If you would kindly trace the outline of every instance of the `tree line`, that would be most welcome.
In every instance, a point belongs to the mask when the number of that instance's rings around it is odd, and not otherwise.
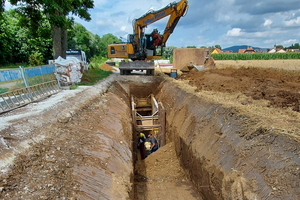
[[[33,35],[29,26],[20,26],[20,21],[22,17],[17,11],[11,9],[11,10],[3,12],[0,21],[0,64],[3,65],[11,63],[29,63],[37,65],[45,63],[49,60],[53,59],[53,42],[50,23],[45,17],[43,22]],[[96,35],[89,31],[83,26],[81,24],[74,22],[67,30],[67,49],[80,49],[86,52],[87,59],[89,59],[95,56],[107,57],[107,45],[115,42],[119,42],[122,40],[111,34],[107,34],[102,36]]]

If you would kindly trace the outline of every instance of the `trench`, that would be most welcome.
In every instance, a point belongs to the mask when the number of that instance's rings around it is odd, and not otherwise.
[[[24,155],[15,163],[14,175],[5,176],[5,183],[1,182],[2,194],[3,199],[11,199],[20,195],[26,199],[44,197],[55,199],[70,197],[75,197],[81,199],[203,199],[207,200],[222,199],[300,199],[299,182],[300,169],[299,146],[297,142],[274,132],[270,129],[265,129],[256,125],[257,121],[240,112],[233,107],[228,107],[208,101],[188,91],[175,82],[161,77],[139,77],[132,79],[134,76],[121,78],[111,83],[100,96],[97,87],[90,91],[86,91],[85,95],[96,94],[94,98],[73,115],[72,120],[59,124],[56,128],[52,126],[42,128],[51,131],[55,135],[36,146],[28,155]],[[164,107],[165,119],[165,136],[157,134],[157,139],[160,144],[160,148],[143,160],[138,160],[137,142],[131,98],[146,98],[152,95]]]
[[[283,146],[287,143],[293,146],[297,146],[296,142],[255,125],[256,122],[251,120],[247,115],[241,114],[234,108],[230,108],[204,100],[186,91],[170,81],[164,81],[160,78],[154,77],[151,82],[144,83],[138,82],[129,83],[119,85],[127,89],[128,97],[133,96],[144,98],[152,94],[165,108],[166,118],[166,125],[165,146],[161,146],[162,152],[157,151],[144,160],[136,162],[136,136],[134,131],[132,148],[134,166],[133,199],[148,199],[152,198],[171,199],[205,199],[250,199],[277,198],[294,199],[299,195],[297,179],[297,175],[289,172],[292,167],[295,171],[300,159],[296,154]],[[167,148],[173,149],[179,164],[178,169],[182,171],[179,181],[174,174],[168,174],[168,162],[165,158],[170,155],[165,154]],[[149,175],[151,178],[147,177],[148,169],[161,171],[170,177],[174,176],[172,181],[163,183],[162,190],[158,185],[159,181]],[[279,154],[288,157],[290,162],[284,162],[277,155]],[[285,191],[274,190],[274,180],[278,187],[285,188]],[[164,163],[158,166],[155,160]],[[175,193],[179,193],[174,196],[165,194]],[[288,179],[288,183],[284,184],[284,179]],[[279,175],[283,181],[277,180]],[[286,171],[280,175],[280,170]],[[158,139],[161,141],[161,134]],[[274,156],[270,155],[271,150]],[[181,192],[181,186],[184,186]]]

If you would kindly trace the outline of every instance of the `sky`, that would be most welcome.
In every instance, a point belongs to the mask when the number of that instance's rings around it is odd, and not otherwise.
[[[295,43],[300,43],[300,0],[253,0],[249,1],[243,0],[188,0],[189,7],[187,13],[180,20],[166,44],[168,46],[184,47],[189,46],[194,46],[198,47],[205,46],[213,46],[217,44],[224,48],[237,45],[247,45],[264,48],[272,48],[275,44],[287,47]],[[75,21],[80,23],[86,27],[89,31],[102,37],[104,34],[111,33],[118,37],[127,38],[127,34],[133,33],[132,22],[133,20],[142,16],[150,9],[157,10],[162,8],[175,1],[169,0],[94,0],[94,9],[88,10],[91,14],[92,20],[88,22],[75,17]],[[151,33],[154,28],[157,28],[162,35],[167,23],[168,17],[149,25],[146,29],[146,33]],[[12,8],[10,4],[6,0],[5,9]]]

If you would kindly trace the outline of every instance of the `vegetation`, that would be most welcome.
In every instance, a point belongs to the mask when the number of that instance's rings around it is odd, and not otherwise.
[[[7,92],[9,89],[10,88],[0,88],[0,94]]]
[[[49,62],[47,61],[53,58],[53,49],[51,30],[51,26],[45,17],[42,26],[37,31],[35,35],[31,34],[30,27],[20,27],[19,23],[21,16],[14,10],[10,10],[3,13],[3,17],[0,21],[0,51],[2,52],[0,55],[0,68],[14,68],[20,65],[25,66],[29,64],[33,66],[41,65]],[[92,33],[79,23],[73,23],[75,24],[68,29],[68,39],[67,41],[68,49],[80,49],[86,52],[87,59],[91,61],[93,56],[107,58],[107,45],[121,40],[111,34],[107,34],[101,37]],[[13,64],[15,63],[22,63],[20,64]]]
[[[249,53],[251,54],[243,53],[232,53],[228,54],[224,53],[220,54],[212,54],[211,56],[216,60],[263,60],[282,59],[300,59],[300,53],[296,53],[292,52],[293,53]]]
[[[99,68],[100,67],[94,67],[96,68],[92,68],[89,70],[84,72],[82,80],[83,81],[77,84],[79,85],[93,85],[99,81],[109,76],[112,72],[110,71],[105,71]]]
[[[16,11],[20,16],[19,20],[19,24],[23,27],[29,28],[31,34],[35,36],[40,28],[43,28],[43,24],[46,20],[50,24],[51,28],[53,47],[53,56],[55,60],[59,56],[65,58],[66,54],[67,44],[67,30],[75,19],[68,17],[70,13],[71,14],[78,16],[82,19],[89,21],[91,18],[87,10],[94,7],[94,0],[71,0],[73,1],[65,0],[58,1],[56,0],[41,0],[37,1],[33,0],[26,0],[24,3],[24,0],[9,0],[11,4],[17,6]]]

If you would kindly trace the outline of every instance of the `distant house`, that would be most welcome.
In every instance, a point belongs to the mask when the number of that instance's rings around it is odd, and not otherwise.
[[[299,49],[286,49],[286,52],[296,52],[298,50],[299,52]]]
[[[282,49],[277,49],[276,53],[286,53],[286,51]]]
[[[246,53],[255,53],[255,50],[251,47],[247,47],[247,49],[243,52]]]
[[[255,53],[255,50],[251,47],[247,47],[247,49],[240,49],[239,48],[238,53]]]
[[[254,49],[256,53],[267,53],[268,51],[268,49],[266,48],[256,48],[258,49]]]
[[[233,53],[233,51],[231,50],[227,50],[223,51],[223,53]]]
[[[244,53],[246,49],[240,49],[239,48],[238,53]]]
[[[214,50],[210,53],[212,54],[216,54],[223,53],[223,51],[218,48],[214,48]]]
[[[270,50],[266,53],[276,53],[276,49],[274,48],[273,48],[269,49]]]

